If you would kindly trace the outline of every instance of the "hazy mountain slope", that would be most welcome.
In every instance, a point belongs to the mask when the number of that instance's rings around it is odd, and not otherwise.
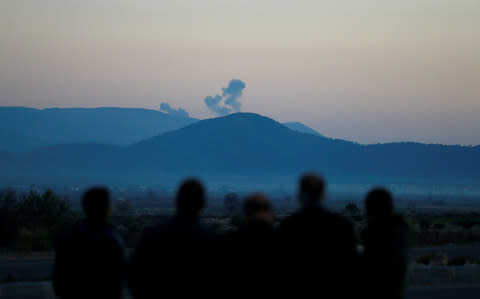
[[[0,107],[0,150],[11,151],[25,151],[40,147],[58,144],[94,142],[115,145],[128,145],[162,133],[183,127],[196,121],[197,119],[176,117],[155,110],[126,108],[54,108],[41,110],[21,107]]]
[[[16,152],[21,151],[26,151],[41,147],[60,144],[79,143],[98,143],[116,145],[129,145],[154,136],[184,127],[197,121],[197,119],[172,116],[159,111],[154,110],[131,108],[114,108],[110,107],[100,108],[63,108],[37,109],[21,107],[0,107],[0,150]],[[293,130],[306,133],[317,134],[314,130],[298,122],[283,124]]]
[[[283,125],[290,129],[298,132],[316,135],[320,135],[318,132],[311,128],[305,125],[300,122],[286,122],[288,123],[283,123]]]
[[[243,173],[295,173],[307,171],[316,171],[328,175],[355,177],[374,177],[405,178],[413,180],[458,180],[480,178],[480,147],[429,145],[413,143],[400,143],[365,145],[292,131],[274,120],[253,113],[238,113],[223,117],[199,121],[180,129],[165,133],[130,146],[123,147],[94,144],[74,144],[49,147],[22,154],[16,154],[5,161],[6,172],[14,175],[47,173],[59,176],[66,175],[70,176],[80,173],[85,175],[103,173],[107,176],[122,175],[136,178],[154,176],[167,173],[204,174]]]
[[[151,160],[156,160],[153,164],[171,169],[182,168],[187,168],[217,171],[292,171],[311,166],[313,156],[316,164],[323,162],[329,164],[326,157],[336,151],[340,154],[345,150],[358,145],[348,142],[324,138],[296,132],[269,118],[250,113],[237,113],[225,117],[205,120],[175,131],[166,133],[142,142],[131,147],[132,153],[138,153],[142,156],[150,156]]]

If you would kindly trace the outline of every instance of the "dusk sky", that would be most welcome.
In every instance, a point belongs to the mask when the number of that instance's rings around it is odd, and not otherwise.
[[[233,78],[246,82],[241,102],[243,111],[259,113],[283,122],[300,121],[327,136],[367,143],[397,141],[412,141],[453,144],[480,144],[480,0],[434,0],[294,1],[268,0],[221,1],[201,0],[192,1],[62,0],[0,0],[0,106],[55,107],[90,107],[109,106],[159,109],[160,102],[167,102],[175,108],[181,107],[197,118],[214,117],[204,104],[204,98],[219,93]]]

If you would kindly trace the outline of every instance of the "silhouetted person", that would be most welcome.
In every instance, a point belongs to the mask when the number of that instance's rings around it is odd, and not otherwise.
[[[181,184],[176,197],[177,213],[173,218],[164,223],[146,230],[132,257],[129,276],[129,286],[134,298],[155,298],[159,297],[180,298],[190,292],[200,295],[205,289],[210,288],[206,283],[211,250],[213,239],[213,234],[199,223],[199,214],[205,204],[205,193],[204,188],[200,182],[194,179],[188,179]]]
[[[220,254],[222,258],[219,269],[221,276],[220,283],[229,290],[235,290],[235,295],[247,298],[253,294],[257,296],[262,295],[271,294],[278,290],[277,270],[282,263],[276,259],[275,253],[278,249],[273,227],[274,217],[270,203],[267,198],[259,194],[248,196],[245,201],[243,210],[244,214],[244,225],[237,231],[223,238],[220,242]]]
[[[96,187],[89,190],[84,194],[82,201],[84,211],[86,216],[85,220],[78,223],[69,231],[58,238],[55,248],[56,252],[53,276],[53,284],[56,295],[61,298],[121,298],[126,271],[126,258],[124,244],[122,238],[109,222],[111,207],[109,192],[103,188]]]
[[[408,231],[407,226],[401,217],[393,213],[393,205],[391,193],[383,189],[374,189],[366,196],[366,212],[368,225],[363,234],[365,242],[364,258],[367,274],[366,278],[367,294],[370,298],[404,298],[405,283],[407,267]]]
[[[326,197],[325,184],[322,178],[309,173],[301,178],[299,184],[299,197],[301,209],[283,221],[280,230],[282,256],[280,260],[284,263],[285,267],[281,284],[288,292],[294,291],[297,297],[343,298],[359,293],[356,282],[359,264],[359,258],[356,248],[353,226],[349,221],[327,210],[323,205]]]

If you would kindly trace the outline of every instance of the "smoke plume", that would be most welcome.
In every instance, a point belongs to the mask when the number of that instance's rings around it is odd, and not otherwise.
[[[208,109],[214,113],[220,115],[226,115],[235,112],[239,112],[241,108],[241,102],[239,101],[242,95],[243,89],[247,86],[243,81],[236,79],[232,79],[229,83],[227,87],[222,88],[222,94],[218,94],[214,96],[207,96],[204,101]]]
[[[187,118],[189,117],[189,113],[185,110],[181,108],[175,109],[171,107],[168,103],[164,102],[160,104],[160,111],[176,117],[183,117]]]

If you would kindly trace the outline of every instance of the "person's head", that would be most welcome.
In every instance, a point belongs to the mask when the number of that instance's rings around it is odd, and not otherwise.
[[[100,187],[94,187],[87,190],[84,194],[82,199],[82,203],[85,215],[88,221],[98,223],[107,222],[110,217],[111,211],[111,207],[110,196],[109,192],[106,188]]]
[[[199,180],[195,179],[187,179],[181,183],[177,193],[176,201],[177,209],[177,213],[183,215],[197,216],[200,211],[204,208],[205,202],[205,192],[204,188],[202,184]]]
[[[267,197],[261,194],[254,194],[249,196],[245,200],[243,210],[245,218],[246,223],[259,222],[263,222],[271,225],[274,221],[274,217],[271,205]]]
[[[322,203],[325,199],[325,183],[323,179],[319,176],[314,174],[307,174],[302,176],[299,182],[299,197],[301,205],[304,207],[311,205],[316,205]]]
[[[365,206],[367,218],[369,222],[373,223],[377,222],[381,222],[385,220],[390,219],[393,214],[393,202],[391,194],[389,191],[383,188],[375,188],[368,193],[365,202]]]

